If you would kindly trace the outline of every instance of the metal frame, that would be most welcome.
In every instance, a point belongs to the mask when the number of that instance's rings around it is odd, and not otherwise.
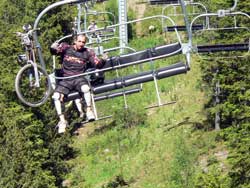
[[[77,34],[87,34],[103,30],[104,29],[119,27],[124,26],[128,24],[134,23],[147,20],[159,18],[162,19],[166,19],[170,21],[173,26],[176,26],[175,22],[170,17],[163,15],[156,15],[154,16],[153,16],[142,18],[136,20],[128,21],[117,24],[111,25],[104,28],[99,28],[93,31],[81,31]],[[187,45],[182,43],[181,38],[176,28],[174,30],[176,34],[177,41],[181,44],[181,48],[177,51],[181,51],[181,52],[186,55],[187,62],[184,66],[183,62],[181,65],[181,71],[177,73],[177,72],[173,75],[188,71],[189,70],[190,60],[190,51]],[[70,4],[86,2],[87,1],[79,0],[65,0],[53,4],[44,9],[39,15],[35,21],[34,28],[35,30],[38,26],[38,24],[42,16],[48,11],[58,6],[66,4]],[[126,66],[122,65],[114,66],[116,67],[111,67],[104,69],[81,74],[75,76],[63,77],[54,77],[57,79],[64,79],[87,75],[95,73],[102,72],[110,70],[117,69],[133,65],[139,64],[143,62],[145,62],[145,60],[141,61],[137,61],[126,64]],[[42,66],[45,68],[45,65],[44,60],[42,54],[42,50],[39,43],[37,33],[34,33],[34,39],[38,53],[39,56],[39,60]],[[157,81],[156,74],[153,73],[148,76],[152,76],[154,82],[157,95],[158,103],[157,107],[158,106],[166,105],[161,102],[161,100],[159,94],[158,86]],[[184,20],[186,24],[189,40],[191,40],[191,36],[190,35],[188,21],[185,4],[184,4],[183,0],[181,0],[181,4],[184,16]],[[169,54],[163,55],[160,57],[154,58],[154,57],[146,59],[146,61],[151,61],[149,62],[153,63],[153,60],[170,56],[177,53],[178,52],[174,52]],[[95,115],[96,113],[96,118],[98,119],[95,103],[93,104]],[[127,107],[126,99],[124,95],[125,94],[123,94],[125,101],[125,107]],[[69,35],[64,37],[62,38],[64,39],[73,35]],[[94,97],[92,93],[92,102],[94,102]],[[187,65],[188,69],[185,69]]]
[[[180,14],[176,14],[176,9],[176,7],[180,6],[181,8],[184,4],[185,8],[187,5],[194,7],[195,6],[199,6],[203,9],[205,13],[208,13],[208,11],[206,7],[206,6],[201,3],[195,3],[191,1],[192,2],[186,1],[185,0],[183,5],[182,6],[181,1],[179,3],[169,4],[162,8],[162,15],[166,15],[164,13],[166,9],[170,7],[174,8],[174,12],[175,12],[174,14],[167,14],[167,16],[176,16],[174,17],[181,16],[196,15],[200,15],[200,13],[194,13],[186,15],[184,13]],[[162,28],[163,32],[165,30],[164,23],[164,19],[162,19]],[[206,17],[205,21],[205,25],[209,24],[209,21]]]
[[[125,24],[134,23],[142,21],[147,20],[158,18],[162,18],[169,19],[173,26],[176,26],[175,22],[169,17],[162,15],[156,15],[154,16],[146,17],[139,19],[130,21],[123,23],[107,26],[106,28],[114,28]],[[43,58],[42,54],[42,50],[39,43],[38,38],[36,33],[34,37],[36,42],[35,41],[36,46],[39,56],[39,62],[45,67],[44,59]],[[84,76],[86,75],[96,73],[101,71],[92,71],[88,73],[85,73],[73,76],[65,77],[54,77],[57,79],[64,79],[76,77],[80,76]],[[185,46],[182,42],[179,34],[176,28],[175,30],[176,36],[179,43],[183,45],[181,51],[182,49],[183,54],[186,54],[187,50],[183,49]],[[104,69],[100,70],[102,71],[108,71],[117,68],[117,69],[120,68],[126,67],[123,65],[118,66]],[[84,31],[77,34],[83,34],[90,33],[103,30],[104,28],[99,28],[93,31]],[[42,14],[43,15],[44,15],[46,11],[42,11],[41,15],[37,17],[36,24],[35,23],[36,29]],[[127,66],[139,64],[143,61],[136,61],[138,62],[133,62],[126,65]],[[60,41],[61,41],[66,38],[74,36],[72,34],[61,38]],[[62,2],[58,2],[60,3],[55,3],[52,5],[56,4],[58,6],[62,4]],[[49,8],[46,8],[47,11],[51,9],[51,7],[56,7],[54,6],[49,6]],[[68,3],[74,1],[72,0],[64,0],[68,2]],[[167,57],[170,55],[167,55],[163,57]]]
[[[192,31],[193,24],[194,24],[197,19],[204,17],[221,17],[232,16],[234,17],[239,15],[244,16],[246,16],[249,20],[250,18],[250,16],[247,14],[243,12],[237,11],[239,12],[232,12],[225,10],[220,10],[216,13],[212,13],[202,14],[195,17],[191,22],[189,30],[190,30],[192,36],[193,36]],[[226,27],[214,28],[210,28],[210,27],[199,32],[209,31],[224,30],[229,30],[244,29],[248,31],[249,33],[250,29],[250,28],[246,27],[237,27],[237,25],[233,25],[235,26],[233,27]],[[193,51],[197,51],[197,47],[194,47],[192,43],[193,43],[191,39],[189,45],[192,46]],[[235,22],[233,23],[235,24]],[[233,43],[232,45],[234,45]],[[229,51],[228,49],[227,51]],[[232,51],[234,51],[233,49]]]
[[[85,6],[84,13],[82,13],[82,9],[81,4],[79,4],[77,5],[78,13],[78,32],[81,32],[82,31],[81,26],[81,18],[83,14],[84,16],[84,26],[83,30],[87,30],[87,19],[89,15],[95,15],[93,16],[102,15],[109,15],[113,17],[113,22],[111,21],[108,23],[112,23],[110,25],[116,24],[116,20],[115,16],[112,12],[104,11],[98,11],[88,10]]]

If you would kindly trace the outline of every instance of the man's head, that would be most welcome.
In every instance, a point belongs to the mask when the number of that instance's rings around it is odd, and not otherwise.
[[[77,51],[79,51],[83,49],[85,45],[86,41],[86,36],[84,35],[79,35],[75,37],[74,42],[74,46]]]

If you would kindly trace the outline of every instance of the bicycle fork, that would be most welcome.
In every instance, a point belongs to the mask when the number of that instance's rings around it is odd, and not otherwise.
[[[39,86],[40,88],[39,75],[37,66],[38,65],[31,60],[28,60],[28,64],[29,63],[33,66],[34,70],[34,73],[35,81],[33,84],[33,76],[32,72],[30,73],[29,74],[29,78],[30,86],[33,87],[33,86],[38,88]]]

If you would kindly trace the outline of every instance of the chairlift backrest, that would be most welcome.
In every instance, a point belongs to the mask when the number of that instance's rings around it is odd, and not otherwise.
[[[152,5],[157,5],[170,4],[177,3],[180,1],[178,0],[149,0],[149,4]]]
[[[92,22],[94,21],[96,25],[94,29],[96,29],[99,27],[116,24],[116,20],[115,16],[112,12],[106,11],[102,11],[90,10],[88,7],[84,6],[83,8],[83,4],[77,4],[78,16],[77,18],[78,22],[78,32],[82,32],[88,30],[91,25]],[[98,19],[98,17],[101,17],[105,19]],[[94,17],[95,17],[94,20],[89,18]],[[109,20],[110,17],[113,20]],[[107,21],[106,19],[105,17],[107,17]]]
[[[250,30],[249,23],[249,21],[247,21],[245,22],[249,25],[239,25],[239,22],[236,21],[236,17],[239,16],[246,18],[246,20],[250,20],[250,16],[248,14],[241,12],[233,12],[221,11],[216,12],[218,13],[210,13],[202,14],[197,16],[191,21],[190,28],[190,32],[191,32],[193,37],[196,35],[194,34],[201,34],[205,32],[206,31],[217,31],[222,30],[225,32],[231,30],[231,31],[238,30],[243,30],[244,32],[249,34]],[[194,32],[191,31],[194,31],[193,27],[194,27],[196,21],[201,18],[205,18],[209,19],[209,21],[207,27],[201,30]],[[229,21],[230,25],[220,25],[222,24],[220,20],[225,18],[233,18],[230,22]],[[213,20],[216,24],[211,25],[210,20],[211,22],[211,18],[215,18]],[[208,41],[211,43],[212,41],[213,40]],[[222,12],[224,13],[222,14],[221,12]]]
[[[243,12],[226,12],[222,10],[218,10],[218,12],[216,13],[207,13],[196,16],[191,22],[190,27],[191,28],[195,25],[194,23],[199,19],[204,17],[208,19],[208,23],[204,29],[205,30],[218,30],[235,29],[245,29],[249,30],[249,26],[240,26],[239,23],[241,23],[237,21],[237,17],[242,16],[248,19],[250,19],[250,16],[247,14]],[[212,25],[211,23],[211,19],[214,18],[212,21],[216,23],[218,23],[221,19],[225,18],[229,18],[229,17],[233,18],[233,20],[230,25],[231,26],[224,26],[224,27],[216,25],[217,24]]]
[[[203,40],[205,36],[209,36],[208,44],[200,44],[196,46],[192,45],[193,50],[199,53],[205,53],[224,52],[241,51],[245,51],[249,52],[249,47],[250,49],[249,43],[250,27],[249,23],[250,16],[243,12],[239,11],[235,12],[230,12],[236,7],[234,6],[229,10],[219,10],[215,13],[208,13],[199,15],[194,18],[191,22],[190,27],[190,31],[194,39],[199,33]],[[218,44],[218,38],[216,38],[217,44],[213,44],[216,32],[225,34],[229,34],[233,35],[237,30],[242,32],[241,38],[240,36],[241,41],[236,41],[232,38],[230,39],[231,43],[228,45],[228,41],[223,41]],[[207,18],[209,21],[207,27],[202,30],[192,33],[196,21],[201,18]],[[223,58],[222,54],[219,58]],[[202,35],[206,32],[207,35]],[[244,39],[244,36],[249,37]],[[239,40],[239,37],[234,39]],[[195,42],[193,38],[192,43]],[[242,24],[242,21],[246,22]],[[210,36],[208,35],[210,32]],[[231,55],[227,55],[227,57]]]
[[[174,4],[169,4],[163,7],[162,10],[162,15],[170,16],[172,18],[177,17],[175,18],[179,18],[185,16],[189,16],[187,17],[199,15],[203,13],[207,13],[208,11],[205,5],[201,3],[187,2],[185,2],[186,10],[188,7],[192,8],[192,12],[187,12],[187,15],[184,15],[182,11],[182,10],[177,11],[177,7],[178,8],[180,9],[182,5],[179,2]],[[203,29],[208,24],[208,20],[205,18],[202,22],[195,25],[194,26],[192,29],[197,30]],[[166,25],[164,18],[162,19],[162,28],[164,32],[168,31],[172,31],[175,29],[171,26]],[[178,31],[185,31],[186,29],[185,25],[177,25],[176,27]],[[198,10],[200,11],[197,11]]]

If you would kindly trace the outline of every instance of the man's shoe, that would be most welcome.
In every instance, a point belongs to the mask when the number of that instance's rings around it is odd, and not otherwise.
[[[90,121],[94,121],[95,120],[95,116],[92,110],[91,109],[87,109],[86,116],[87,116],[87,120]]]
[[[58,126],[57,124],[58,128],[58,133],[60,134],[65,132],[66,130],[67,125],[68,127],[68,123],[65,119],[65,121],[59,121]]]

